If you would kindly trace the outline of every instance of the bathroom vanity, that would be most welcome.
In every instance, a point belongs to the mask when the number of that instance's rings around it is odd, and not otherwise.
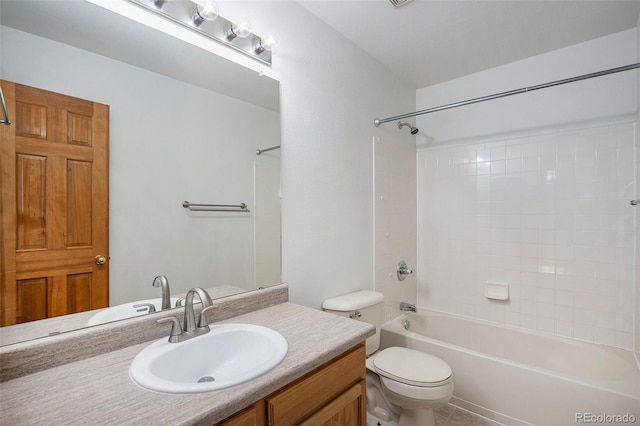
[[[149,318],[147,331],[138,330],[134,337],[147,336],[146,340],[132,340],[125,329],[114,330],[108,325],[97,327],[109,331],[101,339],[112,339],[112,350],[103,353],[70,357],[76,353],[83,353],[83,345],[74,339],[65,341],[67,356],[72,362],[63,363],[53,360],[45,369],[41,365],[44,359],[58,356],[58,351],[51,351],[45,356],[30,356],[24,347],[19,351],[2,348],[0,359],[4,365],[14,365],[2,375],[6,381],[1,384],[0,418],[8,424],[24,425],[49,424],[79,425],[94,424],[142,425],[148,424],[183,425],[247,425],[322,424],[332,419],[354,419],[353,424],[365,425],[365,362],[363,341],[376,332],[373,326],[333,315],[314,309],[287,302],[285,285],[285,301],[256,292],[231,298],[232,308],[221,303],[210,322],[255,324],[271,328],[284,336],[288,344],[288,352],[283,361],[269,372],[246,383],[217,391],[195,394],[161,394],[144,389],[133,383],[129,376],[129,367],[134,357],[154,340],[168,335],[168,328],[154,322],[159,317]],[[29,360],[26,364],[11,358],[21,354]],[[121,339],[129,340],[129,346],[122,347]],[[272,300],[265,306],[259,304],[266,299]],[[145,320],[139,318],[131,321],[136,324]]]
[[[362,343],[355,348],[337,357],[291,384],[263,399],[237,414],[217,424],[221,426],[276,425],[300,424],[307,425],[339,424],[348,425],[366,425],[366,394],[365,349]]]

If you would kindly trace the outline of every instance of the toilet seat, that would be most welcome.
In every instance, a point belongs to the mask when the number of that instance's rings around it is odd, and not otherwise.
[[[452,371],[449,365],[437,357],[418,351],[401,347],[390,347],[379,352],[373,360],[373,365],[376,372],[380,375],[389,379],[408,385],[422,387],[436,387],[443,386],[451,382]]]

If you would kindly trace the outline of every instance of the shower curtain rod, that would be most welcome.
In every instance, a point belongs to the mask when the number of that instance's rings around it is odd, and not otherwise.
[[[611,74],[640,68],[640,63],[636,63],[629,65],[610,69],[569,78],[518,89],[494,94],[490,95],[430,108],[410,113],[382,119],[374,119],[374,124],[377,128],[382,123],[399,120],[416,116],[444,110],[472,104],[500,98],[565,84],[607,75]]]

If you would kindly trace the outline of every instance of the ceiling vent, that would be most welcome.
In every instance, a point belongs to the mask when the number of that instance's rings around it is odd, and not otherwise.
[[[413,0],[389,0],[394,7],[397,8],[407,4],[408,3],[412,1]]]

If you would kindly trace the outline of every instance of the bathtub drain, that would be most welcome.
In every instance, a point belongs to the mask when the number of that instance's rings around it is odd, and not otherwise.
[[[402,324],[405,329],[405,330],[409,330],[410,326],[410,321],[407,319],[406,319],[402,321]]]
[[[198,381],[198,383],[212,382],[215,381],[214,377],[208,376],[207,376],[200,378]]]

